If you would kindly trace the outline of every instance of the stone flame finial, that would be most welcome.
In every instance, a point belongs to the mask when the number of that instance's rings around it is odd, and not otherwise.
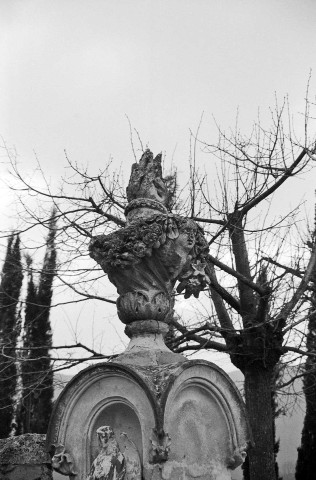
[[[128,202],[141,198],[155,200],[166,206],[168,195],[168,190],[162,177],[161,154],[159,154],[154,158],[152,153],[148,148],[142,156],[139,163],[133,163],[132,170],[128,186],[126,190]]]
[[[155,213],[161,213],[168,214],[167,207],[169,196],[169,192],[162,175],[161,158],[161,153],[154,158],[152,152],[147,149],[142,156],[139,162],[133,164],[130,178],[128,186],[126,190],[128,203],[125,212],[127,219],[127,224],[138,220],[150,217]]]

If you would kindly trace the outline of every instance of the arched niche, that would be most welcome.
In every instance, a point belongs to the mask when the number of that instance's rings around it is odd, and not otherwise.
[[[227,448],[231,449],[232,442],[229,424],[226,414],[218,398],[214,394],[210,394],[210,390],[202,383],[194,381],[190,382],[186,381],[177,392],[174,398],[173,408],[171,407],[165,414],[165,430],[170,432],[173,447],[170,452],[169,461],[182,461],[187,465],[201,465],[212,458],[214,458],[222,464],[227,454]]]
[[[202,361],[191,361],[182,366],[164,394],[164,431],[170,436],[171,446],[168,461],[163,468],[163,478],[175,480],[227,480],[231,479],[231,471],[243,462],[247,443],[250,439],[243,403],[238,391],[227,375],[215,365]]]
[[[108,363],[90,367],[79,373],[66,387],[56,402],[51,419],[47,435],[47,451],[51,450],[52,446],[62,445],[72,462],[72,469],[76,474],[76,479],[85,479],[90,469],[92,460],[99,454],[96,433],[96,429],[107,424],[114,429],[118,442],[124,451],[126,440],[120,437],[120,432],[125,432],[130,440],[135,444],[144,463],[148,464],[149,449],[148,443],[156,424],[156,417],[154,401],[144,381],[133,371],[129,367],[112,363]]]
[[[92,416],[88,432],[89,441],[87,443],[88,466],[89,466],[99,453],[99,449],[96,431],[99,427],[107,425],[112,427],[115,433],[116,439],[120,447],[121,452],[124,453],[126,438],[120,434],[125,433],[127,436],[128,440],[134,443],[142,461],[143,457],[143,446],[141,426],[138,416],[132,405],[122,399],[117,398],[108,399],[107,403],[98,409]]]

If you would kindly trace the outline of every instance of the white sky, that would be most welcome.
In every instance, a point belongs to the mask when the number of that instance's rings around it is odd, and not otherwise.
[[[65,165],[63,150],[74,160],[89,165],[95,172],[112,154],[117,163],[123,162],[128,178],[132,157],[126,113],[144,141],[156,154],[163,149],[169,159],[174,153],[174,162],[182,168],[189,156],[189,128],[195,129],[204,110],[203,136],[207,139],[211,132],[212,115],[224,126],[233,126],[238,107],[242,126],[247,130],[257,115],[258,107],[264,112],[274,103],[274,92],[281,98],[288,93],[293,113],[302,112],[307,81],[310,69],[314,69],[310,90],[315,96],[316,76],[316,2],[311,0],[33,0],[0,0],[0,134],[8,144],[15,146],[25,169],[31,171],[35,166],[34,149],[46,173],[53,180],[59,178]],[[66,312],[70,319],[90,325],[94,307],[90,305],[80,312],[78,307]],[[2,225],[15,225],[7,215],[10,211],[8,190],[2,185],[1,214]],[[301,182],[298,193],[312,199],[315,183],[313,177]],[[7,178],[6,164],[0,164],[2,178]],[[69,338],[69,328],[58,329],[65,338]],[[120,341],[114,333],[110,340],[115,344]],[[293,192],[285,194],[285,201],[290,201]],[[120,322],[112,320],[121,333]],[[95,318],[96,331],[100,319]]]

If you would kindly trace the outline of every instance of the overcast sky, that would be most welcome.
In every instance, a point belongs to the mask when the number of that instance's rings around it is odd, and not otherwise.
[[[181,167],[189,157],[189,128],[195,130],[204,110],[202,133],[206,140],[211,133],[212,115],[225,127],[234,124],[238,107],[242,126],[247,129],[257,115],[258,107],[265,114],[269,106],[273,105],[275,92],[281,100],[288,93],[293,114],[303,111],[306,86],[310,70],[314,70],[310,90],[315,97],[316,75],[316,4],[314,0],[55,0],[0,0],[1,73],[0,104],[0,134],[9,145],[14,145],[24,168],[31,171],[34,166],[34,150],[47,174],[53,180],[61,175],[64,164],[64,148],[72,159],[89,165],[96,170],[112,155],[117,162],[123,162],[127,173],[133,160],[130,144],[127,114],[143,140],[155,152],[164,151]],[[1,201],[3,224],[8,224],[8,193],[3,185]],[[300,188],[309,193],[316,187],[311,179]],[[1,164],[1,177],[6,178],[6,166]]]
[[[31,161],[34,149],[48,169],[53,162],[62,164],[64,147],[76,158],[98,165],[111,154],[120,161],[132,162],[126,113],[144,141],[155,151],[165,150],[169,156],[177,145],[177,160],[188,157],[188,130],[196,127],[203,110],[207,119],[213,115],[221,124],[232,125],[239,106],[242,121],[250,124],[257,114],[257,108],[265,109],[274,103],[274,92],[280,97],[289,94],[293,112],[302,110],[308,73],[316,64],[316,5],[314,0],[219,0],[53,0],[1,0],[1,133],[7,142],[15,145],[24,162]]]

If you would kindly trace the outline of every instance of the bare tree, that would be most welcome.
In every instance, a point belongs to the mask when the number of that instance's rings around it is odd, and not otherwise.
[[[255,124],[250,137],[246,138],[239,134],[229,135],[220,130],[218,143],[213,145],[204,143],[202,147],[220,159],[222,170],[219,193],[215,202],[210,196],[205,178],[194,177],[191,182],[199,186],[200,198],[195,194],[194,200],[200,212],[196,219],[207,225],[219,224],[216,232],[209,227],[211,252],[208,257],[207,271],[210,279],[210,294],[214,307],[212,314],[204,323],[200,323],[195,330],[179,325],[183,334],[176,339],[174,344],[178,351],[201,348],[213,348],[227,352],[232,362],[245,376],[244,390],[249,421],[253,432],[254,446],[249,451],[249,478],[254,479],[275,478],[274,453],[274,422],[271,398],[275,368],[281,357],[291,352],[303,354],[305,349],[299,348],[304,340],[298,326],[306,320],[303,313],[306,304],[304,295],[309,286],[316,259],[316,250],[296,258],[288,254],[291,247],[291,227],[295,227],[295,212],[291,212],[275,221],[261,207],[263,202],[269,202],[270,212],[272,207],[272,196],[282,188],[287,181],[309,167],[315,153],[315,143],[299,145],[289,130],[286,135],[283,121],[284,107],[274,112],[272,118],[272,129],[267,131],[259,124]],[[231,280],[223,278],[222,272],[226,273]],[[301,262],[293,265],[292,260]]]

